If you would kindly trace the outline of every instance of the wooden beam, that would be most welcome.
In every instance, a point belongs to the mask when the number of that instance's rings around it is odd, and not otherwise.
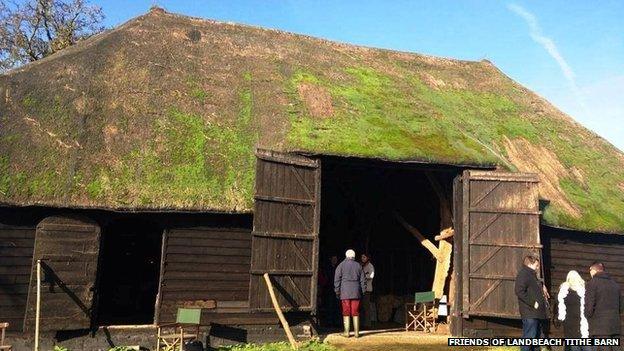
[[[440,258],[437,260],[434,275],[434,280],[432,286],[432,292],[433,290],[437,299],[441,298],[444,293],[444,289],[448,275],[451,263],[453,245],[446,240],[440,240],[439,243]]]
[[[404,227],[407,230],[415,237],[419,240],[422,245],[437,259],[439,259],[440,252],[436,246],[428,239],[424,237],[420,231],[405,221],[405,219],[396,212],[393,212],[396,218]]]
[[[267,285],[268,290],[273,304],[273,306],[276,312],[289,341],[292,349],[297,350],[298,348],[297,344],[291,331],[288,323],[283,314],[276,297],[273,288],[273,286],[268,273],[264,273],[264,279]]]
[[[452,238],[454,235],[454,229],[450,227],[443,230],[442,230],[440,234],[435,236],[434,238],[436,241],[440,241],[440,240]]]

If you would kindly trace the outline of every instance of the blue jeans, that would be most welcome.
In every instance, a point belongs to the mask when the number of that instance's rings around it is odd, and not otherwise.
[[[530,318],[524,319],[523,317],[522,322],[522,338],[527,338],[532,339],[539,338],[541,334],[541,321],[538,319],[534,319]],[[529,346],[522,346],[520,351],[539,351],[540,347],[538,346],[533,347]]]

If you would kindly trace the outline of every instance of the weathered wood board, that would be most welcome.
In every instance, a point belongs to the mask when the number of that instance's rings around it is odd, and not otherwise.
[[[251,309],[257,311],[274,311],[263,277],[263,273],[269,273],[276,290],[279,304],[284,311],[316,311],[316,292],[318,268],[318,257],[320,210],[320,161],[297,155],[281,154],[265,151],[257,151],[257,160],[254,219],[252,241],[251,271],[249,301]]]

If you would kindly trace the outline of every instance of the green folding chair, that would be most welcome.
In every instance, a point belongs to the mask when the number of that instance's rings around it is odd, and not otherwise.
[[[176,323],[164,324],[158,326],[157,341],[157,351],[183,351],[185,342],[197,340],[199,336],[199,331],[201,316],[201,309],[179,308],[177,309]]]
[[[406,315],[405,317],[406,323],[405,327],[406,331],[411,330],[417,331],[432,332],[436,331],[437,309],[435,295],[434,291],[428,291],[426,292],[415,292],[414,303],[407,303],[405,307]]]

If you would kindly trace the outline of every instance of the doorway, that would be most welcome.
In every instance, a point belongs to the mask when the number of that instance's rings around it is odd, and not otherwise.
[[[459,169],[430,166],[427,170],[421,165],[409,165],[387,162],[357,162],[344,159],[322,159],[322,176],[320,242],[320,270],[326,285],[318,287],[321,297],[319,305],[321,323],[330,324],[336,311],[332,311],[333,284],[331,257],[337,256],[338,262],[343,261],[346,249],[353,248],[359,261],[361,253],[368,253],[375,268],[372,298],[375,304],[375,328],[391,328],[401,326],[404,322],[404,304],[413,300],[415,292],[428,291],[432,289],[436,260],[428,250],[406,229],[397,216],[401,218],[437,246],[434,236],[439,234],[442,226],[451,225],[442,221],[440,191],[447,200],[451,198],[453,179]],[[431,183],[436,182],[437,191]]]
[[[100,278],[97,291],[98,295],[98,325],[129,325],[152,324],[154,320],[156,296],[158,292],[163,228],[149,221],[138,218],[126,218],[115,220],[104,227],[100,263]]]

